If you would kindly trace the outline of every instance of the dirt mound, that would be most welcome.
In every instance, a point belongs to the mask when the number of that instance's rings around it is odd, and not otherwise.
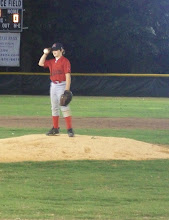
[[[137,160],[160,159],[169,159],[169,149],[164,147],[159,146],[143,142],[130,139],[123,138],[107,137],[96,136],[76,135],[75,137],[71,138],[64,134],[50,137],[43,135],[28,135],[20,137],[5,139],[0,139],[0,162],[10,162],[33,161],[40,161],[63,160]]]

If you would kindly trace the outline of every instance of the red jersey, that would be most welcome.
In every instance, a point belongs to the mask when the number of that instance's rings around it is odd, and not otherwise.
[[[70,73],[71,73],[71,65],[68,59],[63,56],[61,56],[58,60],[54,59],[46,60],[44,64],[44,68],[49,68],[50,72],[50,77],[51,81],[66,81],[66,77],[65,74]]]

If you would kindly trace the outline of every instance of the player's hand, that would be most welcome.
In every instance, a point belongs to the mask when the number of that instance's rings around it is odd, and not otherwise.
[[[44,54],[48,55],[50,53],[50,49],[49,48],[45,48],[43,51]]]

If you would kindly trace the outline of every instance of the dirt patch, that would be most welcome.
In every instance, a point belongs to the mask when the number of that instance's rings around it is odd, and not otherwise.
[[[73,138],[69,138],[66,134],[59,135],[50,137],[43,134],[38,135],[28,135],[20,137],[5,139],[0,139],[0,162],[10,162],[33,161],[43,161],[66,160],[138,160],[161,159],[169,159],[169,149],[156,145],[150,144],[143,142],[125,138],[105,137],[95,136],[77,135]]]
[[[86,128],[111,129],[148,129],[155,130],[153,129],[169,130],[169,119],[155,119],[147,118],[149,119],[133,118],[87,118],[73,117],[73,126],[75,129],[78,128]],[[27,128],[45,128],[49,129],[52,125],[52,121],[51,117],[21,117],[17,116],[19,117],[0,117],[0,127],[10,127]],[[60,118],[60,126],[61,128],[65,128],[65,122],[63,118]]]
[[[32,161],[68,160],[120,160],[137,160],[160,159],[169,159],[169,149],[162,146],[155,145],[133,140],[132,139],[109,137],[97,137],[81,135],[77,135],[73,138],[70,138],[66,135],[62,134],[57,136],[51,137],[44,135],[30,135],[14,138],[4,139],[0,139],[0,162],[9,162]],[[78,128],[117,129],[154,129],[169,130],[169,119],[151,119],[129,118],[87,118],[73,117],[73,125],[74,129]],[[21,117],[0,117],[0,127],[37,128],[45,128],[49,129],[52,125],[52,121],[51,117]],[[63,118],[60,118],[60,127],[65,129],[65,122]]]

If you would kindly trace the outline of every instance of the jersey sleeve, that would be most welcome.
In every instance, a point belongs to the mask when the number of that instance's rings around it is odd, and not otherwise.
[[[44,63],[44,67],[43,65],[44,68],[49,68],[50,64],[50,60],[46,60]]]
[[[65,75],[67,73],[71,73],[71,65],[69,60],[66,60],[64,67],[64,69]]]

